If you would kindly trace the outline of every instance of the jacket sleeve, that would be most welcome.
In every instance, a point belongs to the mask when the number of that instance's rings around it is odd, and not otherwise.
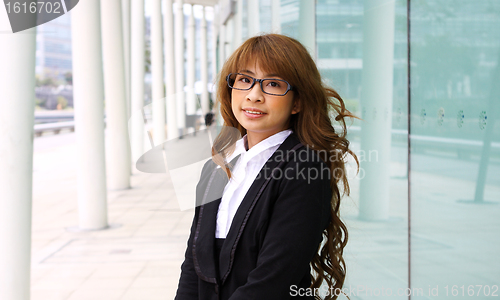
[[[191,232],[188,240],[187,247],[185,254],[185,259],[181,267],[181,274],[175,300],[198,300],[198,277],[194,268],[193,258],[192,253],[192,246],[197,223],[198,211],[200,211],[196,207],[195,214],[191,228]]]
[[[317,251],[322,238],[322,233],[329,222],[332,192],[330,186],[329,172],[326,165],[322,162],[298,162],[288,163],[283,172],[278,196],[269,220],[269,223],[257,261],[257,266],[249,274],[246,284],[238,288],[229,299],[237,300],[251,299],[289,299],[292,294],[292,286],[297,285],[304,276],[310,272],[310,262]]]

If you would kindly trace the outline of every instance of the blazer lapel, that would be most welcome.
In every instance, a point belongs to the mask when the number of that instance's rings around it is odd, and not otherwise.
[[[279,167],[288,160],[283,154],[286,153],[287,155],[303,146],[293,132],[287,138],[264,165],[258,176],[249,189],[237,210],[232,222],[230,229],[221,250],[219,262],[219,268],[221,277],[221,281],[223,284],[231,270],[232,265],[237,244],[255,204],[271,179],[272,170]]]
[[[205,187],[200,189],[200,193],[197,195],[197,199],[199,207],[199,215],[193,243],[193,258],[195,269],[199,277],[207,282],[216,283],[216,275],[214,249],[216,224],[218,209],[224,188],[228,181],[226,173],[220,168],[216,168],[217,164],[213,163],[212,172],[208,174],[207,178],[201,178],[200,181]],[[230,171],[239,157],[238,154],[228,165]]]

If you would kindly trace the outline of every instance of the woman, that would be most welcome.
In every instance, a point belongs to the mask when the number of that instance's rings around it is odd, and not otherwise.
[[[325,299],[336,299],[345,279],[345,267],[342,253],[347,241],[347,231],[339,216],[339,207],[342,191],[348,195],[349,189],[345,169],[345,160],[348,153],[357,160],[346,139],[346,118],[354,117],[345,109],[343,99],[333,90],[323,86],[317,67],[307,51],[297,40],[281,35],[269,34],[251,38],[236,50],[223,66],[218,82],[217,101],[225,125],[214,142],[212,150],[213,157],[204,167],[197,188],[197,202],[200,206],[196,208],[178,289],[176,299],[320,299],[318,289],[324,280],[328,288]],[[329,117],[334,114],[342,132],[336,132]]]

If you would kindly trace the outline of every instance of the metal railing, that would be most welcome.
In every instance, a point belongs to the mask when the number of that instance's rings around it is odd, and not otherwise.
[[[75,122],[73,121],[67,121],[63,122],[49,123],[39,124],[35,124],[34,126],[34,130],[35,136],[39,137],[40,136],[45,132],[52,132],[55,134],[59,134],[60,130],[68,129],[72,132],[74,132],[75,128]]]

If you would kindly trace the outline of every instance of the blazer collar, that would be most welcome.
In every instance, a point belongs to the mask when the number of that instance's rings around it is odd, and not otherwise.
[[[208,282],[216,283],[216,275],[214,250],[215,242],[216,217],[224,188],[228,181],[226,173],[213,162],[211,161],[210,171],[202,175],[199,183],[202,187],[197,195],[197,206],[199,206],[199,212],[197,226],[193,243],[192,251],[195,270],[200,278]],[[239,155],[232,159],[228,166],[231,171]]]
[[[283,165],[287,160],[283,153],[289,154],[294,151],[303,146],[294,132],[287,137],[287,138],[264,165],[258,176],[249,189],[238,209],[233,219],[232,223],[221,250],[219,262],[220,278],[221,284],[226,280],[231,270],[237,245],[249,217],[257,201],[272,177],[271,171]],[[205,189],[205,195],[216,196],[218,200],[210,202],[201,206],[199,211],[198,222],[193,243],[193,258],[196,272],[201,279],[208,282],[215,283],[219,281],[216,276],[215,261],[215,232],[218,209],[222,195],[223,190],[228,181],[226,174],[220,169],[214,168]]]

